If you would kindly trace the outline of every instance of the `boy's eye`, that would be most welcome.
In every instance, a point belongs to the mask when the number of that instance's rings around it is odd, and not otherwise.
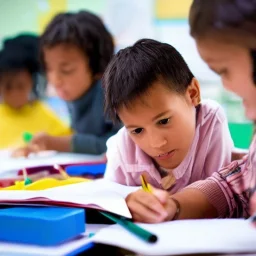
[[[64,74],[70,74],[75,70],[73,69],[68,69],[66,70],[65,70],[60,71]]]
[[[169,124],[170,118],[166,118],[164,119],[163,119],[159,121],[158,120],[158,124],[163,125],[167,124],[168,122]]]
[[[143,130],[143,128],[138,128],[132,131],[130,132],[133,134],[140,134]]]
[[[213,71],[217,74],[221,76],[222,75],[226,74],[227,73],[227,69],[223,68],[224,69],[214,69],[212,68]]]

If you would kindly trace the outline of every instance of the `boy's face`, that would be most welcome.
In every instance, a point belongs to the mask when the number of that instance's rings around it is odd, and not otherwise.
[[[22,71],[18,72],[12,72],[3,74],[0,80],[0,94],[4,103],[5,103],[11,107],[17,109],[22,107],[28,103],[30,94],[31,94],[32,89],[33,85],[33,81],[31,75],[26,71]]]
[[[256,88],[253,82],[252,75],[252,62],[251,57],[247,48],[244,48],[231,42],[232,43],[225,42],[221,40],[216,40],[211,38],[204,38],[196,41],[199,52],[201,56],[211,69],[220,75],[223,84],[226,89],[236,94],[242,98],[244,107],[247,118],[252,120],[256,120]]]
[[[180,95],[167,89],[164,85],[159,82],[154,83],[152,87],[141,97],[136,99],[129,108],[123,106],[119,109],[118,114],[133,141],[162,168],[171,169],[176,168],[183,160],[188,152],[194,138],[196,123],[196,113],[195,106],[199,104],[200,100],[200,91],[198,83],[194,78],[191,84],[184,95]]]
[[[80,98],[90,87],[92,83],[92,73],[89,66],[89,62],[84,55],[84,53],[78,48],[74,46],[66,44],[62,44],[49,48],[44,48],[44,60],[46,68],[46,72],[48,81],[55,89],[59,97],[66,101],[73,101]]]

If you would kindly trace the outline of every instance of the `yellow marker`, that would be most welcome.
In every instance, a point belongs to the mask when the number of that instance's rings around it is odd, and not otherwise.
[[[152,188],[150,184],[148,183],[147,182],[145,177],[143,174],[140,176],[143,190],[147,192],[152,193]]]
[[[71,178],[63,180],[60,180],[52,178],[43,178],[30,184],[26,185],[25,186],[24,181],[15,182],[15,185],[3,188],[0,189],[1,190],[42,190],[46,189],[51,188],[62,186],[79,183],[82,182],[87,182],[92,180],[90,180],[85,178],[75,177],[71,177]]]
[[[26,186],[24,189],[27,190],[42,190],[46,189],[51,188],[62,186],[79,183],[81,182],[90,181],[87,179],[75,177],[73,178],[71,178],[63,180],[59,180],[52,178],[45,178],[37,181],[31,184]]]
[[[16,181],[14,185],[7,187],[1,188],[1,190],[23,190],[25,187],[24,181]]]

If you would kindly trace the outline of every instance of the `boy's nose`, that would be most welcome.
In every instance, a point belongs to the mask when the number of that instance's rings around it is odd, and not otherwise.
[[[49,76],[49,80],[50,84],[57,88],[62,86],[62,82],[60,76],[56,74],[53,74]]]
[[[150,143],[152,148],[160,149],[160,148],[164,147],[167,143],[167,139],[166,139],[162,137],[163,138],[151,138]]]

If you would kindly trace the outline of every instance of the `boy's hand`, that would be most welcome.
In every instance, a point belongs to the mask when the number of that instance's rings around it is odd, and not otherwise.
[[[153,188],[153,193],[149,193],[142,190],[139,190],[128,195],[126,199],[126,202],[131,212],[133,219],[138,222],[153,223],[157,223],[172,220],[176,213],[177,209],[176,205],[170,197],[170,195],[165,191]]]
[[[30,147],[33,152],[37,152],[47,150],[51,150],[53,148],[54,138],[54,137],[44,132],[40,132],[42,133],[35,134],[32,139],[28,146],[29,147]]]
[[[11,155],[13,157],[27,157],[29,154],[34,153],[35,153],[46,150],[51,150],[54,139],[54,137],[49,135],[46,133],[39,133],[35,135],[34,136],[31,141],[28,145],[14,150]]]

